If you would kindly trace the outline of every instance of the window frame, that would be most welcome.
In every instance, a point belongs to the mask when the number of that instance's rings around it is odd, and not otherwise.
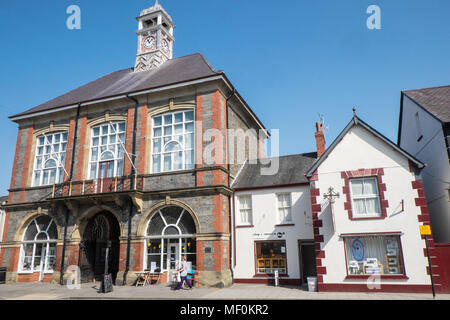
[[[148,220],[146,225],[144,239],[144,249],[143,270],[147,270],[150,271],[148,256],[159,256],[159,260],[160,264],[159,268],[161,273],[171,271],[170,266],[166,263],[169,252],[166,249],[166,241],[170,247],[169,240],[177,239],[178,251],[178,262],[180,262],[182,256],[187,256],[185,257],[193,256],[195,263],[197,258],[197,239],[196,234],[183,233],[179,225],[181,222],[184,215],[190,215],[190,213],[185,209],[181,207],[181,212],[176,223],[167,223],[162,212],[167,206],[155,211]],[[148,229],[152,220],[156,215],[159,215],[164,224],[161,234],[155,235],[148,235]],[[160,240],[160,253],[148,253],[148,244],[149,240]],[[182,252],[183,244],[188,241],[195,241],[194,253]],[[178,235],[166,235],[165,232],[169,227],[174,227],[178,230]],[[197,267],[196,264],[191,267]],[[164,267],[165,263],[167,267]]]
[[[68,143],[68,130],[56,130],[58,131],[45,132],[36,136],[34,152],[34,157],[32,175],[31,186],[34,187],[50,186],[54,184],[59,184],[64,181],[65,171],[64,165],[66,158]],[[44,173],[54,171],[55,171],[55,179],[52,183],[50,174],[46,176],[48,181],[44,182]],[[56,161],[56,166],[49,168],[44,167],[51,160]],[[56,136],[59,136],[59,141],[55,144]],[[39,172],[39,182],[35,181]],[[38,169],[38,158],[40,158],[40,164]],[[55,146],[58,145],[58,150],[56,153]],[[45,151],[50,146],[50,152]],[[42,153],[38,153],[40,148],[42,148]],[[41,138],[44,139],[43,143],[40,142]],[[49,137],[51,137],[51,143],[49,138]]]
[[[195,122],[195,111],[192,109],[177,109],[154,114],[150,116],[150,145],[149,164],[150,174],[160,174],[191,170],[195,168],[196,133]],[[166,151],[164,149],[174,142],[180,144],[180,150]],[[167,154],[170,154],[171,167],[170,171],[163,168],[165,163],[164,159]],[[175,168],[176,158],[175,154],[182,152],[181,163],[181,168]],[[159,156],[159,170],[155,172],[154,157]],[[192,135],[191,148],[187,148],[186,138],[190,135]],[[155,140],[160,139],[159,145],[160,144],[159,152],[155,152]],[[181,122],[175,122],[175,115],[182,114],[183,118]],[[165,117],[171,115],[172,120],[170,124],[165,124]],[[182,133],[177,133],[176,135],[175,127],[180,125],[182,126]],[[192,120],[186,120],[186,113],[192,113]],[[155,118],[161,118],[161,125],[155,125]],[[170,134],[165,134],[165,127],[171,127]],[[190,153],[192,163],[188,164],[187,157],[189,151]],[[186,125],[192,124],[192,131],[187,131]],[[155,129],[160,129],[161,133],[157,136],[155,136]],[[178,140],[175,139],[178,137],[182,137],[182,143]],[[170,139],[164,143],[165,138]]]
[[[380,192],[378,180],[378,176],[365,176],[363,177],[359,177],[349,178],[349,192],[351,201],[353,218],[359,219],[360,218],[383,218],[383,210],[381,205]],[[352,182],[359,180],[363,181],[363,189],[364,187],[364,180],[374,180],[376,185],[375,188],[376,194],[353,195]],[[361,200],[372,199],[376,198],[376,203],[378,204],[379,212],[369,213],[365,213],[361,214],[356,211],[357,206],[355,204],[355,200]],[[365,208],[367,209],[364,201]]]
[[[261,276],[268,276],[272,277],[274,274],[274,272],[270,273],[266,272],[260,272],[258,266],[257,246],[258,244],[269,243],[280,243],[284,244],[285,251],[284,254],[285,266],[284,271],[286,272],[280,272],[279,270],[279,276],[288,276],[288,262],[287,245],[287,241],[288,240],[285,239],[281,240],[255,240],[254,243],[254,251],[255,275],[256,277]],[[281,270],[283,268],[277,268]],[[274,268],[268,268],[271,269],[276,269]]]
[[[100,179],[100,168],[102,164],[112,162],[114,166],[112,177],[107,177],[109,178],[122,177],[124,173],[126,150],[125,146],[127,129],[125,120],[114,120],[114,121],[98,123],[90,127],[89,146],[89,154],[87,166],[87,176],[88,180],[96,180]],[[102,156],[110,152],[114,157],[111,159],[102,160]],[[108,126],[108,132],[105,136],[102,132],[104,126]],[[96,160],[93,160],[93,149],[97,147]],[[102,145],[102,137],[106,137],[107,141],[107,145]],[[120,124],[123,124],[123,131],[118,131]],[[94,135],[94,131],[97,127],[99,131],[98,135]],[[95,177],[91,175],[93,171],[93,165],[95,165]],[[115,135],[115,142],[111,142],[111,137]],[[113,152],[109,149],[112,145],[115,147]],[[98,139],[97,145],[94,145],[94,139]],[[118,172],[120,163],[121,161],[121,173]],[[102,147],[106,147],[105,151],[101,151]],[[111,129],[111,125],[114,125],[114,130]],[[123,139],[119,138],[123,134]]]
[[[29,222],[23,232],[23,233],[20,245],[20,249],[18,271],[19,274],[30,274],[40,272],[40,269],[36,269],[36,266],[34,265],[36,257],[40,257],[40,261],[42,261],[41,250],[40,255],[36,255],[36,251],[37,245],[46,245],[44,268],[44,274],[49,274],[54,273],[55,269],[48,269],[48,263],[50,258],[54,258],[56,264],[56,257],[57,243],[58,239],[51,239],[48,233],[50,228],[54,223],[57,233],[58,231],[57,226],[55,220],[50,217],[50,221],[47,226],[45,230],[41,230],[36,220],[43,215],[36,217]],[[24,240],[28,229],[33,222],[37,229],[36,235],[34,240]],[[23,269],[24,261],[25,257],[31,257],[31,261],[30,270]],[[27,256],[25,246],[32,245],[33,247],[31,256]],[[48,238],[45,240],[37,240],[37,236],[44,232]],[[51,245],[54,249],[55,254],[49,255],[50,249],[49,251]],[[58,234],[55,235],[58,237]]]
[[[237,196],[237,214],[238,212],[237,226],[253,226],[253,195],[251,194],[242,194]],[[241,199],[243,198],[249,198],[249,200],[250,208],[241,209]],[[248,211],[247,214],[247,220],[249,221],[243,221],[242,219],[241,210],[245,210]]]
[[[385,279],[408,279],[405,266],[405,262],[403,250],[402,245],[402,241],[401,237],[403,234],[399,232],[387,232],[385,233],[378,233],[356,234],[350,234],[340,235],[343,239],[343,246],[345,263],[346,271],[346,279],[364,279],[372,277],[375,274],[351,274],[349,271],[349,261],[347,254],[347,240],[371,237],[376,237],[383,238],[382,241],[385,242],[385,237],[393,237],[397,238],[398,250],[398,254],[397,256],[400,260],[400,265],[403,273],[387,273],[377,274],[380,278]],[[387,268],[383,260],[383,269]]]
[[[280,225],[291,225],[294,223],[293,216],[293,212],[292,207],[293,209],[292,202],[292,192],[281,192],[276,194],[277,222]],[[280,196],[286,196],[287,194],[289,201],[289,207],[280,207]],[[290,220],[281,219],[280,209],[286,209],[289,208],[289,212],[288,216],[290,216]]]

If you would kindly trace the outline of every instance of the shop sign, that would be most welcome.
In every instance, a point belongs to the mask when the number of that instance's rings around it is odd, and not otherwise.
[[[252,238],[257,239],[272,240],[285,239],[285,232],[270,232],[266,233],[254,233]]]

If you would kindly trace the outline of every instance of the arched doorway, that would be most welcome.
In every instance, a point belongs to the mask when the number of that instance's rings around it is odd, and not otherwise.
[[[100,280],[105,270],[106,248],[110,247],[108,258],[108,273],[112,273],[112,277],[114,284],[116,279],[119,265],[120,244],[119,240],[120,232],[120,226],[115,217],[110,212],[100,212],[90,219],[83,234],[83,238],[81,242],[80,258],[81,282],[89,282],[94,280]]]
[[[190,213],[183,208],[174,205],[161,208],[156,211],[148,222],[145,238],[146,238],[146,244],[144,265],[144,269],[152,271],[158,269],[163,272],[174,270],[179,267],[179,263],[182,256],[186,256],[188,263],[188,267],[194,271],[196,268],[196,225]]]

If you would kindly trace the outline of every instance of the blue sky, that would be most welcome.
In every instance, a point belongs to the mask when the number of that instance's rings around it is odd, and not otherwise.
[[[201,52],[218,71],[224,69],[230,79],[268,129],[280,129],[280,155],[315,151],[314,123],[319,120],[318,113],[323,114],[329,129],[325,135],[328,146],[349,121],[355,105],[360,117],[389,138],[396,142],[401,90],[444,85],[450,84],[450,24],[448,20],[450,0],[370,0],[273,1],[240,0],[160,0],[176,24],[174,57]],[[35,106],[108,73],[134,65],[137,43],[135,18],[141,10],[154,5],[154,0],[115,1],[111,0],[47,0],[13,1],[2,1],[0,12],[0,59],[1,63],[0,84],[0,127],[3,159],[0,169],[0,195],[6,194],[9,187],[18,125],[10,121],[7,117]],[[381,30],[370,30],[366,27],[367,7],[374,4],[381,8]],[[66,8],[73,4],[81,6],[81,30],[68,30]]]

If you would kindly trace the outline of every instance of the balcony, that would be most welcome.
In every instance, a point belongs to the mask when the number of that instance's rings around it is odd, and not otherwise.
[[[126,176],[122,177],[104,178],[91,180],[75,181],[70,181],[59,184],[53,184],[52,191],[50,198],[54,199],[61,198],[94,195],[132,191],[143,191],[144,178],[137,176],[134,177],[130,176]]]

